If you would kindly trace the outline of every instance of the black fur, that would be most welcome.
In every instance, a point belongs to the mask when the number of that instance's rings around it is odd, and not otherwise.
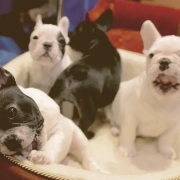
[[[37,135],[38,134],[40,133],[43,127],[43,124],[44,120],[37,105],[36,104],[31,98],[22,93],[18,86],[16,84],[14,77],[7,71],[1,67],[0,68],[0,129],[4,131],[8,130],[15,127],[26,126],[35,131]],[[6,137],[4,144],[10,149],[8,150],[19,151],[21,148],[21,140],[16,138],[15,135],[12,134]]]
[[[80,121],[79,126],[88,138],[92,138],[94,134],[92,132],[88,132],[88,128],[91,126],[94,121],[96,113],[98,108],[104,107],[112,102],[118,90],[120,82],[120,57],[117,51],[112,45],[107,37],[106,32],[110,27],[112,20],[112,12],[108,9],[98,20],[94,22],[87,21],[80,23],[70,37],[70,41],[69,45],[74,49],[83,52],[83,56],[81,60],[75,62],[66,69],[63,72],[58,78],[50,92],[50,96],[59,104],[65,100],[69,101],[73,103],[77,109],[80,117]]]
[[[66,43],[64,37],[61,33],[59,33],[57,39],[57,40],[59,44],[59,48],[63,55],[64,55],[65,51],[65,47]]]
[[[94,49],[93,46],[94,46],[99,42],[97,41],[101,41],[102,44],[104,39],[107,43],[107,37],[105,33],[108,31],[111,26],[112,20],[112,12],[111,10],[107,10],[101,17],[94,22],[91,22],[88,17],[88,14],[86,17],[86,21],[80,23],[70,35],[70,39],[69,46],[71,46],[72,49],[79,51],[83,53],[83,55],[88,55],[92,52],[89,52]],[[106,50],[105,48],[104,51]]]
[[[18,139],[18,137],[16,135],[12,134],[8,136],[4,141],[4,145],[11,151],[17,151],[17,152],[21,150],[22,149],[21,142],[22,144],[22,140]]]

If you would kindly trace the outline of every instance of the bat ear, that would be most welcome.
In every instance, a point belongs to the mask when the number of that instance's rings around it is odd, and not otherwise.
[[[156,40],[160,38],[161,38],[161,36],[159,32],[153,23],[149,20],[145,21],[142,25],[140,32],[141,36],[143,41],[144,47],[143,53],[146,54],[147,54],[148,51]]]
[[[0,69],[0,89],[5,87],[16,86],[16,82],[13,75],[9,72],[3,68],[1,66]]]
[[[68,18],[65,16],[61,18],[58,24],[58,28],[59,27],[61,32],[65,39],[66,43],[68,43],[69,42],[68,31],[70,23]]]
[[[35,29],[36,29],[43,25],[42,18],[40,14],[38,14],[36,18],[36,24],[34,28]]]
[[[87,12],[85,19],[85,21],[90,21],[88,13]]]
[[[111,26],[113,19],[113,15],[111,10],[109,9],[105,11],[95,22],[100,25],[105,32],[109,30]]]

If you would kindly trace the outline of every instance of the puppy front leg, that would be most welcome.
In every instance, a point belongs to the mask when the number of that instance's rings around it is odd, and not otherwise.
[[[64,140],[64,133],[60,130],[59,130],[50,137],[43,147],[39,150],[32,150],[28,157],[28,159],[32,162],[36,164],[43,164],[58,163],[62,161],[65,157],[67,155],[67,151],[66,146]],[[57,132],[60,131],[62,132]]]
[[[173,137],[175,128],[171,128],[171,129],[161,135],[158,140],[158,149],[161,154],[165,157],[169,159],[176,159],[177,157],[177,155],[172,145],[173,143],[173,139],[174,139]]]
[[[125,120],[124,118],[124,122],[121,126],[121,130],[120,143],[119,149],[121,154],[122,155],[126,157],[132,157],[136,155],[135,138],[136,140],[136,130],[137,126],[136,123],[132,123],[132,121],[130,121],[130,120],[126,118]]]
[[[88,139],[89,139],[93,138],[94,134],[93,132],[89,132],[88,129],[93,123],[94,122],[97,110],[97,109],[94,104],[91,98],[89,97],[87,98],[86,96],[85,98],[81,97],[75,104],[78,110],[78,112],[80,116],[80,121],[79,125],[80,129],[81,129]]]
[[[107,173],[104,169],[100,167],[94,159],[89,151],[89,143],[87,139],[80,129],[76,125],[72,124],[74,125],[72,126],[74,130],[73,132],[73,136],[70,151],[70,153],[74,154],[80,160],[82,164],[83,168],[94,172],[98,172]]]

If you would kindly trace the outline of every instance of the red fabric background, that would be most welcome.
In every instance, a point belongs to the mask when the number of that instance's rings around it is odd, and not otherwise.
[[[173,34],[176,35],[180,21],[180,10],[175,9],[166,7],[157,6],[145,4],[134,2],[129,2],[118,0],[114,1],[114,11],[113,9],[114,18],[112,28],[123,28],[137,30],[139,31],[142,24],[145,20],[151,20],[155,25],[162,35],[169,35]]]
[[[173,35],[171,34],[177,35],[179,27],[180,19],[180,10],[175,9],[166,7],[144,4],[137,2],[118,0],[99,0],[98,4],[89,12],[89,16],[92,21],[96,20],[106,9],[110,8],[113,12],[113,21],[112,28],[109,30],[108,35],[112,43],[116,48],[120,48],[141,53],[143,48],[143,44],[141,39],[140,32],[139,33],[142,23],[146,20],[151,20],[155,25],[162,35]]]

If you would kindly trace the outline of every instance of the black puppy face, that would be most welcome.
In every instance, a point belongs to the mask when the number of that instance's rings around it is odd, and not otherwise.
[[[83,53],[84,53],[88,50],[94,47],[96,44],[97,43],[103,39],[106,38],[106,30],[107,32],[110,27],[112,22],[112,11],[110,10],[108,10],[98,18],[95,22],[91,22],[90,20],[86,18],[86,21],[83,22],[78,25],[74,31],[70,36],[70,40],[69,44],[71,47],[72,48]]]
[[[13,127],[19,126],[22,124],[26,124],[31,128],[36,128],[36,123],[37,119],[42,118],[41,116],[38,108],[34,101],[22,93],[18,87],[10,87],[8,88],[4,88],[1,90],[0,91],[0,129],[4,130],[4,131]]]
[[[0,152],[6,154],[10,154],[9,150],[15,152],[19,151],[29,145],[28,143],[32,142],[34,138],[35,134],[41,133],[40,132],[43,126],[43,118],[36,103],[29,97],[22,93],[21,91],[16,84],[16,83],[13,76],[7,71],[0,67],[0,123]],[[24,127],[26,128],[21,128]]]

